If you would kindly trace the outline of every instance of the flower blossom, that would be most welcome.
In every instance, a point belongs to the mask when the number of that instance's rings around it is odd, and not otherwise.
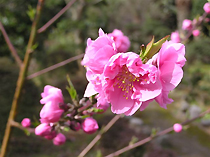
[[[117,53],[116,51],[116,47],[114,41],[108,35],[104,33],[102,29],[99,29],[99,37],[94,41],[89,38],[87,41],[87,47],[85,51],[85,55],[82,61],[82,65],[89,69],[95,74],[100,74],[103,72],[104,66],[113,55]]]
[[[129,38],[122,33],[123,32],[117,29],[116,28],[113,32],[108,34],[109,38],[110,37],[114,40],[118,54],[120,52],[125,52],[129,49],[130,45],[130,43]]]
[[[176,43],[180,43],[181,41],[178,31],[174,31],[176,32],[172,32],[171,35],[171,41],[175,42]]]
[[[102,89],[99,91],[99,95],[103,94],[102,95],[107,101],[111,103],[111,109],[113,113],[120,114],[124,113],[126,115],[131,115],[137,111],[143,102],[154,98],[160,94],[162,88],[160,82],[157,78],[158,78],[157,73],[157,69],[155,66],[147,64],[143,64],[141,60],[138,55],[132,52],[128,52],[126,53],[119,53],[113,56],[109,61],[105,67],[103,75],[102,85]]]
[[[184,56],[185,54],[185,47],[183,44],[179,43],[170,42],[166,41],[162,46],[160,50],[157,54],[153,56],[153,58],[149,60],[147,64],[151,64],[156,66],[158,69],[158,73],[160,81],[162,86],[162,90],[160,94],[155,99],[161,107],[166,108],[166,105],[172,103],[173,101],[172,99],[168,98],[168,93],[172,90],[180,83],[183,76],[183,72],[182,68],[184,65],[186,60]],[[147,101],[149,102],[145,102],[141,107],[141,111],[142,110],[147,106],[150,101]]]
[[[192,28],[192,21],[188,19],[185,19],[182,24],[182,29],[185,30],[191,30]]]
[[[210,14],[210,3],[208,2],[206,3],[205,3],[203,7],[204,11],[208,14]]]

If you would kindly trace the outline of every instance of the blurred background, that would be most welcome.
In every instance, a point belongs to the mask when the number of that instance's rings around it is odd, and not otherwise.
[[[34,52],[30,65],[28,75],[32,74],[38,71],[77,55],[85,52],[86,42],[87,38],[97,39],[98,35],[98,29],[101,28],[107,33],[111,33],[116,28],[121,30],[130,39],[131,43],[130,51],[139,52],[141,44],[146,44],[155,36],[156,41],[176,30],[181,31],[181,25],[183,20],[187,18],[192,20],[196,17],[203,14],[203,5],[208,1],[204,0],[88,0],[77,0],[69,10],[43,33],[37,35],[36,41],[38,46]],[[210,24],[207,22],[200,27],[201,35],[195,38],[190,37],[186,44],[186,54],[187,62],[184,68],[184,77],[180,85],[175,90],[171,92],[170,97],[174,99],[173,103],[169,105],[167,110],[160,108],[158,104],[153,103],[146,109],[142,112],[138,111],[134,116],[122,118],[105,134],[101,140],[87,155],[89,157],[98,157],[106,155],[125,146],[130,142],[134,142],[150,135],[152,129],[161,130],[171,126],[177,122],[181,122],[187,119],[195,116],[209,107],[210,99],[209,95],[210,91]],[[210,151],[210,115],[207,115],[200,120],[193,123],[186,131],[176,134],[164,135],[141,147],[132,150],[120,156],[125,157],[209,157]],[[80,64],[81,59],[39,76],[26,81],[18,108],[16,121],[20,123],[23,118],[27,117],[34,121],[39,119],[39,112],[42,106],[39,102],[44,86],[48,84],[62,89],[67,103],[70,99],[65,88],[67,84],[66,75],[69,74],[81,99],[87,84],[85,74],[85,70]],[[12,134],[7,155],[9,157],[72,157],[77,156],[94,137],[97,134],[91,135],[86,135],[82,131],[76,132],[71,131],[67,136],[67,143],[61,146],[54,146],[51,141],[32,135],[28,136],[21,130],[14,128]],[[31,20],[36,10],[37,0],[0,0],[0,19],[6,30],[21,59],[23,60],[30,32],[31,24]],[[13,97],[18,76],[19,68],[15,62],[1,33],[0,34],[0,141],[2,142],[3,136]],[[44,6],[39,25],[41,27],[67,4],[70,0],[45,0]],[[114,115],[109,110],[105,114],[96,116],[100,126],[106,125]]]

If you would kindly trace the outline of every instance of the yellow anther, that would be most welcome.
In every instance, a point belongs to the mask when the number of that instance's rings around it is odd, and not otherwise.
[[[128,99],[128,97],[125,98]]]
[[[125,82],[123,79],[122,83],[124,84]]]

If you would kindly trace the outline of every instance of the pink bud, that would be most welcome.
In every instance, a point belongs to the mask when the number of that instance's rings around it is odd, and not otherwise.
[[[81,126],[79,122],[72,121],[70,125],[70,128],[75,131],[77,131],[81,129]]]
[[[210,3],[208,2],[206,3],[205,3],[203,7],[204,11],[208,14],[210,14]]]
[[[22,126],[25,127],[30,127],[31,123],[31,120],[28,118],[24,118],[21,123]]]
[[[48,85],[47,84],[44,88],[44,92],[42,94],[41,92],[42,99],[40,101],[41,104],[45,104],[50,101],[54,101],[58,103],[62,103],[64,102],[62,93],[61,89]]]
[[[180,37],[178,31],[174,31],[176,32],[172,32],[171,35],[171,41],[175,42],[176,43],[180,43],[181,42]]]
[[[173,127],[174,131],[178,133],[182,131],[182,125],[178,123],[174,124]]]
[[[49,140],[51,140],[56,137],[57,134],[56,131],[53,131],[49,132],[49,134],[43,137]]]
[[[191,30],[192,28],[192,21],[188,19],[185,19],[182,24],[182,29],[185,30]]]
[[[92,118],[87,118],[83,121],[82,125],[83,131],[88,134],[90,134],[95,133],[98,129],[99,127],[96,120]]]
[[[192,34],[194,34],[192,35],[196,37],[200,35],[200,31],[198,30],[193,30]]]
[[[40,112],[40,117],[41,117],[40,121],[43,123],[51,123],[58,122],[62,114],[63,114],[64,110],[63,110],[59,108],[59,104],[58,103],[53,101],[50,101],[46,103],[43,107]]]
[[[66,139],[66,138],[62,133],[58,133],[57,135],[53,140],[53,144],[56,145],[61,145],[65,143]]]
[[[39,136],[45,136],[49,135],[52,131],[52,129],[50,125],[46,123],[43,123],[41,124],[35,128],[35,134]]]

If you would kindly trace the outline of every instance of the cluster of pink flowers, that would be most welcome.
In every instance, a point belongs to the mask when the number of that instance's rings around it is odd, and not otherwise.
[[[65,135],[60,132],[64,127],[68,127],[73,130],[76,131],[83,129],[84,133],[91,134],[97,131],[99,127],[97,121],[91,117],[89,117],[85,119],[79,118],[75,119],[76,115],[78,117],[79,115],[74,114],[75,110],[72,110],[68,105],[64,103],[64,100],[61,89],[48,85],[44,86],[44,91],[45,92],[41,93],[42,98],[39,103],[44,104],[44,105],[40,112],[40,120],[41,124],[36,127],[35,130],[35,134],[39,136],[41,136],[49,140],[53,140],[54,145],[61,145],[65,143],[66,139]],[[22,122],[23,127],[27,127],[29,126],[29,122],[27,118],[25,118]],[[109,104],[105,104],[98,108],[99,109],[103,112],[107,109]],[[86,115],[90,116],[94,114],[88,110],[84,110],[81,115]],[[90,101],[88,101],[84,104],[87,105],[79,108],[81,110],[89,105]],[[70,112],[69,109],[71,110]]]
[[[203,21],[205,22],[209,22],[209,18],[205,17],[209,14],[210,14],[210,3],[208,2],[204,4],[203,8],[205,13],[201,16],[199,18],[195,18],[194,20],[185,19],[182,24],[182,29],[188,32],[189,33],[191,33],[194,37],[198,37],[200,34],[199,26]],[[179,32],[177,31],[171,33],[171,39],[172,41],[177,43],[181,42],[181,38]]]
[[[89,97],[97,94],[97,104],[99,108],[101,104],[110,103],[112,112],[118,114],[133,115],[138,109],[142,110],[153,100],[157,101],[161,107],[166,108],[166,105],[172,102],[173,100],[168,98],[169,92],[175,88],[180,82],[183,76],[183,72],[182,68],[184,65],[186,60],[184,56],[185,54],[185,48],[183,44],[166,41],[162,46],[159,52],[145,63],[142,60],[135,52],[125,52],[128,50],[130,43],[127,37],[125,37],[121,31],[117,30],[117,34],[114,33],[106,34],[99,28],[99,37],[95,40],[87,39],[87,46],[84,58],[82,63],[86,68],[87,71],[86,76],[89,82],[85,92],[84,97]]]

